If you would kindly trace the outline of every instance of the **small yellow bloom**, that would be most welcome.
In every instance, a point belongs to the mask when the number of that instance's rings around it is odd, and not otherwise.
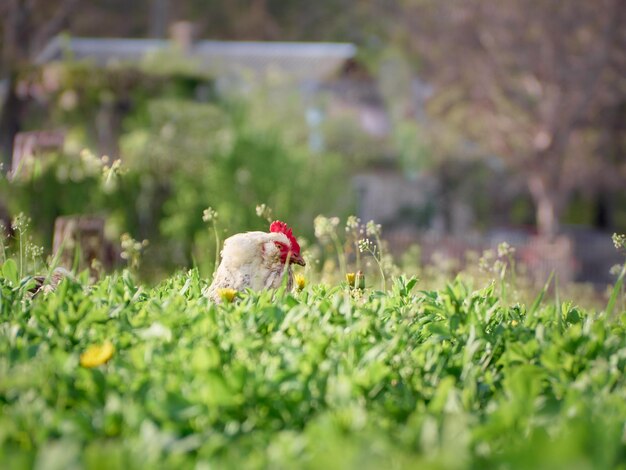
[[[217,291],[219,296],[223,302],[229,303],[233,301],[237,294],[237,292],[235,289],[227,288],[221,288]]]
[[[346,279],[349,286],[353,288],[355,285],[356,274],[354,273],[347,273],[346,275]]]
[[[514,327],[518,325],[518,321],[514,319],[511,321],[511,325]]]
[[[114,346],[108,341],[101,345],[90,345],[87,349],[80,357],[80,365],[87,368],[92,368],[103,364],[110,360],[114,353]]]
[[[306,281],[305,277],[301,274],[296,274],[295,277],[295,281],[298,291],[302,291],[305,287],[306,285]]]

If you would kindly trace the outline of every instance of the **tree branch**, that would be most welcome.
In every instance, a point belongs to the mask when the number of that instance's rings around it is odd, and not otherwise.
[[[79,0],[63,0],[53,16],[41,27],[31,43],[30,53],[32,54],[37,52],[50,38],[60,30],[73,8],[77,5]]]

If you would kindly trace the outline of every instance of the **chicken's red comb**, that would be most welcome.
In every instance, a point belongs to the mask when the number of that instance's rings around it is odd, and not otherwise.
[[[282,233],[286,235],[290,241],[291,247],[291,251],[296,255],[300,255],[300,247],[292,233],[292,229],[285,223],[281,221],[275,221],[270,224],[270,232],[275,233]]]

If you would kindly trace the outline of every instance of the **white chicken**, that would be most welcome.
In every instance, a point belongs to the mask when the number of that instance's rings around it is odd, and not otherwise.
[[[222,260],[214,276],[213,282],[206,290],[205,295],[216,302],[221,302],[220,289],[232,289],[239,291],[249,288],[253,290],[273,289],[281,286],[286,275],[287,290],[291,290],[293,283],[291,264],[306,265],[300,253],[300,247],[293,236],[292,231],[284,222],[276,221],[271,224],[269,233],[259,231],[242,233],[234,235],[225,240],[223,249],[221,254]]]

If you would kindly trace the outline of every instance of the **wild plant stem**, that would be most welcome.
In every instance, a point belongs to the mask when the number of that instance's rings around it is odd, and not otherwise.
[[[358,246],[358,242],[359,241],[355,240],[354,245],[355,249],[356,263],[356,268],[355,272],[361,271],[360,270],[360,251]]]
[[[386,280],[383,268],[381,263],[374,250],[368,249],[369,253],[371,254],[377,265],[378,266],[381,278],[381,286],[383,291],[386,291]]]
[[[216,272],[219,264],[220,258],[220,242],[218,233],[217,228],[215,223],[213,223],[213,228],[215,239],[215,261],[213,275]]]
[[[381,263],[375,256],[374,258],[376,261],[380,272],[381,278],[381,282],[382,290],[385,291],[386,291],[386,280],[383,268]]]
[[[609,300],[607,305],[606,310],[608,316],[612,315],[613,310],[617,301],[617,298],[620,292],[621,292],[623,296],[624,283],[624,279],[626,278],[626,262],[622,267],[621,271],[616,282],[614,286]]]
[[[19,249],[20,267],[19,276],[21,280],[23,276],[23,274],[24,254],[23,253],[23,234],[21,230],[19,232]]]
[[[6,260],[6,248],[4,242],[4,234],[0,232],[0,254],[2,258],[0,259],[3,265]]]
[[[515,291],[516,287],[516,269],[515,260],[513,256],[509,254],[509,263],[511,267],[511,277],[512,287]]]
[[[345,257],[339,240],[336,234],[333,232],[331,235],[337,254],[341,272],[342,274],[342,279],[346,275],[347,271]]]
[[[378,265],[380,271],[382,282],[383,291],[386,291],[386,280],[383,268],[381,263],[383,250],[382,249],[382,242],[379,235],[377,234],[375,235],[378,251],[378,253],[379,257],[373,256],[376,261]]]
[[[506,287],[505,282],[507,266],[508,265],[504,264],[500,273],[500,294],[503,301],[506,302]]]
[[[554,283],[555,293],[555,303],[557,316],[558,328],[562,333],[562,321],[563,323],[562,314],[562,310],[559,292],[559,281],[558,274],[556,274]]]

